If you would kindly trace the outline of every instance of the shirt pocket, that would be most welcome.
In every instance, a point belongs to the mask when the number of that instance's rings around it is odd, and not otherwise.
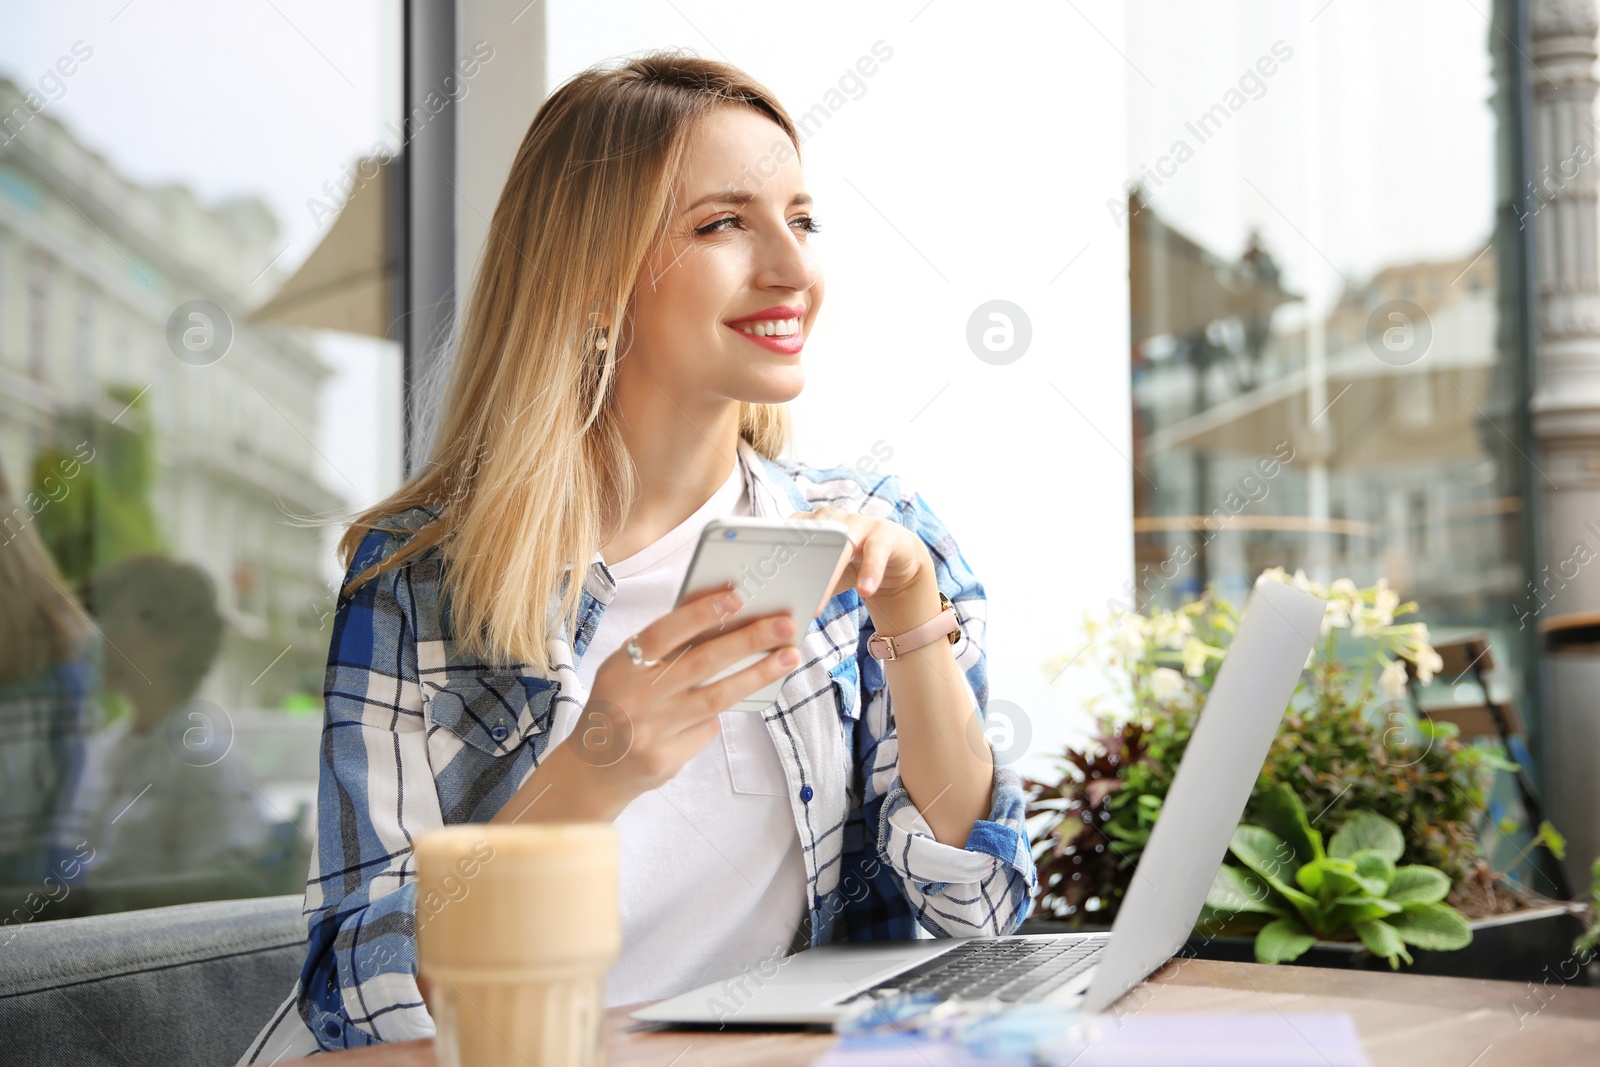
[[[859,721],[861,711],[861,694],[860,675],[856,658],[852,655],[847,655],[839,662],[830,668],[829,672],[834,692],[834,699],[841,720]]]
[[[431,723],[452,733],[473,748],[497,758],[513,752],[529,738],[548,729],[551,707],[559,685],[554,680],[524,676],[515,671],[478,670],[448,672],[441,683],[426,679],[423,690],[428,694],[427,714]]]
[[[788,784],[772,738],[760,713],[732,711],[720,713],[720,735],[729,772],[731,788],[735,794],[763,796],[788,796]]]

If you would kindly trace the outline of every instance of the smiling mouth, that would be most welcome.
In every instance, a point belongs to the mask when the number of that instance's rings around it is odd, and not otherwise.
[[[750,342],[772,352],[790,356],[798,355],[805,343],[804,334],[798,331],[786,334],[762,334],[742,329],[746,324],[724,324]]]
[[[781,338],[794,336],[800,334],[800,318],[795,318],[737,322],[724,324],[735,330],[752,336]]]

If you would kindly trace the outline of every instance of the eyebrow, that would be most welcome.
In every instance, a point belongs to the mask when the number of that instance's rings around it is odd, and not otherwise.
[[[729,192],[716,192],[703,197],[687,207],[684,211],[685,215],[708,203],[716,203],[744,205],[756,199],[756,195],[744,190],[737,190]],[[808,194],[802,193],[797,195],[790,201],[789,206],[810,206],[814,199]]]

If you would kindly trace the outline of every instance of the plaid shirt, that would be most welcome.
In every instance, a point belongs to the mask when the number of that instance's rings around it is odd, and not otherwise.
[[[317,847],[305,900],[310,949],[297,988],[242,1061],[281,1052],[282,1026],[296,1028],[292,1007],[323,1049],[334,1049],[427,1036],[435,1030],[416,987],[414,834],[432,827],[490,820],[576,722],[586,696],[575,670],[617,585],[598,551],[585,578],[577,636],[571,642],[565,625],[550,643],[555,677],[527,665],[499,666],[457,657],[441,592],[441,560],[436,548],[366,584],[337,606],[326,681]],[[801,640],[802,659],[765,715],[785,772],[808,881],[810,943],[1014,932],[1030,908],[1036,875],[1024,823],[1025,797],[1015,771],[996,764],[990,813],[975,824],[963,849],[938,842],[900,783],[894,720],[882,665],[865,650],[874,625],[853,589],[832,598]],[[986,710],[985,595],[948,532],[914,490],[895,476],[865,476],[852,467],[818,468],[769,460],[740,438],[739,459],[754,515],[780,518],[824,504],[901,523],[920,535],[935,562],[938,587],[951,599],[963,630],[953,650],[980,711]],[[399,544],[405,533],[372,532],[361,544],[348,572],[353,576]],[[419,507],[390,525],[414,530],[436,515]]]

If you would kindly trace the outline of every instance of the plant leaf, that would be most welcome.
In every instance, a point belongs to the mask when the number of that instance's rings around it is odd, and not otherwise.
[[[1378,919],[1397,914],[1402,910],[1402,906],[1386,899],[1361,896],[1337,898],[1329,908],[1329,926],[1324,930],[1330,934],[1353,928],[1356,923]]]
[[[1368,898],[1382,898],[1385,883],[1377,879],[1365,878],[1357,874],[1353,863],[1347,861],[1327,860],[1323,875],[1323,889],[1318,898],[1331,902],[1336,899],[1351,897]]]
[[[1489,768],[1514,773],[1521,769],[1521,765],[1507,758],[1499,751],[1485,750],[1481,757],[1483,765]]]
[[[1545,820],[1541,822],[1534,840],[1545,845],[1557,860],[1565,859],[1566,840],[1549,821]]]
[[[1404,941],[1420,948],[1436,950],[1452,950],[1462,948],[1472,942],[1472,932],[1464,917],[1454,909],[1444,903],[1422,903],[1405,906],[1402,912],[1386,920]]]
[[[1439,740],[1455,738],[1459,735],[1459,728],[1456,724],[1441,720],[1434,720],[1422,716],[1416,724],[1419,731],[1425,739]]]
[[[1260,930],[1255,939],[1255,952],[1258,963],[1274,963],[1292,961],[1315,944],[1316,940],[1298,920],[1285,918],[1275,920]]]
[[[1273,889],[1253,871],[1224,864],[1218,870],[1206,899],[1206,904],[1215,910],[1236,913],[1248,912],[1284,916],[1291,914],[1290,909],[1283,907]]]
[[[1203,906],[1191,935],[1206,942],[1220,936],[1254,937],[1275,916],[1259,913],[1234,913],[1215,910],[1209,906]]]
[[[1374,895],[1387,896],[1396,872],[1395,864],[1386,856],[1372,850],[1362,850],[1353,855],[1351,859],[1355,866],[1357,873],[1364,878],[1380,883],[1383,887],[1376,891]]]
[[[1323,886],[1325,866],[1323,862],[1311,862],[1301,867],[1295,873],[1295,878],[1300,887],[1310,894],[1318,895]]]
[[[1235,828],[1230,843],[1230,849],[1241,862],[1272,884],[1292,877],[1299,864],[1294,861],[1294,854],[1287,844],[1270,831],[1256,826],[1240,825]]]
[[[1229,848],[1237,858],[1257,874],[1295,908],[1308,923],[1315,923],[1322,911],[1316,899],[1296,888],[1285,879],[1293,875],[1293,854],[1282,841],[1268,830],[1248,825],[1236,826]]]
[[[1398,862],[1404,850],[1404,839],[1399,826],[1389,819],[1376,813],[1363,811],[1352,814],[1329,841],[1328,854],[1333,857],[1348,858],[1363,850],[1377,851],[1393,862]]]
[[[1309,824],[1298,796],[1286,784],[1279,782],[1274,784],[1266,793],[1259,804],[1258,821],[1262,827],[1272,832],[1292,850],[1299,864],[1304,865],[1323,858],[1325,854],[1321,837]]]
[[[1336,937],[1343,933],[1353,931],[1357,923],[1384,919],[1401,911],[1401,906],[1386,900],[1368,897],[1346,897],[1335,901],[1328,909],[1325,924],[1318,931],[1326,936]]]
[[[1147,843],[1150,833],[1149,829],[1140,827],[1130,829],[1115,823],[1111,823],[1104,826],[1105,833],[1120,840],[1142,844]]]
[[[1430,866],[1412,865],[1398,868],[1385,896],[1392,901],[1403,905],[1442,902],[1450,891],[1450,880],[1444,872]]]
[[[1398,932],[1387,923],[1378,919],[1355,923],[1355,930],[1363,945],[1375,955],[1387,960],[1392,969],[1398,969],[1399,958],[1403,957],[1410,964],[1412,959]]]

